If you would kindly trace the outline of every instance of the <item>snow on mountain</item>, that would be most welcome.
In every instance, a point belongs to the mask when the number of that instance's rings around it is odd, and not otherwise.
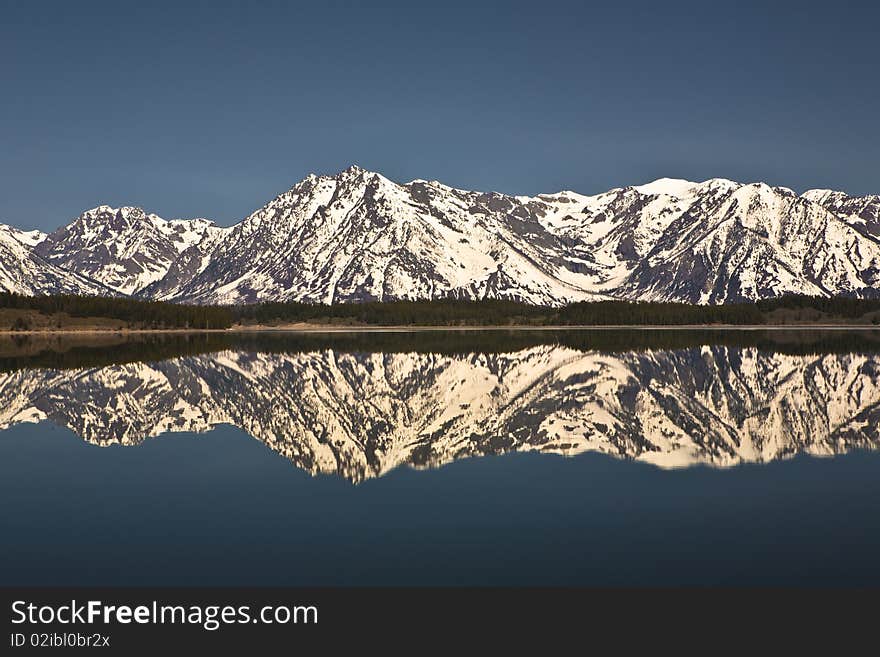
[[[0,224],[0,291],[12,292],[25,295],[64,294],[103,295],[111,294],[112,291],[92,280],[51,264],[33,252],[30,244],[39,241],[40,234],[36,232],[24,232],[8,226]]]
[[[804,192],[803,197],[822,206],[847,223],[855,230],[869,239],[880,242],[880,195],[871,195],[859,197],[851,197],[839,191],[815,189]]]
[[[180,295],[182,288],[188,284],[206,268],[210,261],[212,253],[229,230],[212,224],[206,226],[198,239],[192,241],[190,245],[182,249],[177,257],[172,260],[163,276],[137,291],[137,296],[144,298],[162,300],[173,300]]]
[[[96,444],[138,444],[148,437],[170,432],[205,432],[220,424],[235,425],[308,472],[335,474],[354,481],[379,476],[399,466],[434,467],[462,458],[520,451],[573,455],[590,450],[671,468],[699,464],[727,467],[745,462],[767,462],[801,453],[832,455],[858,448],[880,448],[880,359],[874,354],[787,355],[748,348],[716,346],[610,353],[544,345],[504,354],[350,353],[331,350],[281,354],[227,351],[154,363],[136,363],[78,370],[32,369],[0,374],[0,429],[22,422],[49,420]]]
[[[12,237],[24,245],[32,248],[44,240],[48,234],[38,230],[24,231],[8,225],[0,224],[0,231]]]
[[[250,303],[260,301],[352,302],[372,300],[459,298],[516,300],[549,305],[612,298],[716,304],[796,294],[874,297],[880,294],[880,196],[856,197],[827,190],[811,190],[799,196],[788,188],[716,178],[700,182],[666,178],[590,196],[568,191],[531,197],[468,191],[421,179],[403,185],[355,166],[333,176],[311,175],[234,226],[223,229],[204,219],[167,221],[137,208],[96,207],[50,235],[17,233],[16,240],[57,267],[108,286],[118,293],[146,298],[199,303]]]
[[[130,295],[163,278],[177,258],[185,251],[220,229],[207,219],[177,220],[166,220],[135,207],[112,208],[108,206],[100,206],[85,212],[68,224],[50,234],[35,246],[35,252],[53,264],[89,277],[122,294]]]
[[[877,292],[880,251],[849,224],[818,204],[796,196],[790,189],[756,183],[747,185],[717,178],[701,183],[664,179],[647,185],[617,189],[590,198],[568,193],[540,196],[532,203],[548,230],[569,240],[568,260],[576,259],[589,281],[584,287],[617,298],[715,303],[760,299],[794,293],[824,296],[837,294],[869,296]]]
[[[847,221],[784,188],[714,179],[699,183],[668,179],[588,197],[570,191],[530,198],[464,191],[421,179],[402,186],[376,174],[354,167],[336,176],[310,177],[235,227],[222,238],[203,272],[171,298],[200,303],[250,302],[264,298],[323,302],[410,298],[503,298],[556,305],[572,301],[617,298],[717,303],[765,298],[788,293],[874,295],[880,270],[880,251]]]
[[[621,284],[617,293],[624,297],[652,300],[677,300],[695,303],[719,303],[775,297],[788,293],[865,296],[875,293],[880,282],[880,248],[850,225],[820,205],[798,196],[789,190],[756,183],[729,187],[699,195],[674,212],[674,218]]]
[[[328,302],[452,297],[512,299],[535,303],[556,303],[596,297],[565,272],[560,256],[567,249],[564,242],[547,231],[518,201],[502,195],[464,192],[433,182],[416,181],[403,186],[356,166],[336,176],[309,177],[232,228],[217,245],[206,268],[176,296],[181,300],[202,303],[246,303],[264,299]]]
[[[683,198],[689,195],[698,184],[694,182],[681,179],[665,178],[661,178],[643,185],[635,186],[634,189],[641,194],[646,195],[661,195],[670,196],[676,198]]]

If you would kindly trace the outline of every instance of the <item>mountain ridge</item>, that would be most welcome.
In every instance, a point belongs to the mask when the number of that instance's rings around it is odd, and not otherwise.
[[[700,182],[668,178],[588,196],[568,191],[530,197],[457,189],[436,181],[415,180],[402,184],[354,165],[335,175],[311,174],[234,225],[222,227],[207,219],[165,219],[136,207],[96,206],[49,234],[0,226],[7,248],[0,252],[0,289],[34,295],[76,291],[203,304],[291,301],[327,303],[406,299],[501,299],[556,306],[576,301],[618,299],[716,304],[793,295],[880,297],[880,196],[853,197],[833,190],[809,190],[799,195],[789,188],[715,178]]]

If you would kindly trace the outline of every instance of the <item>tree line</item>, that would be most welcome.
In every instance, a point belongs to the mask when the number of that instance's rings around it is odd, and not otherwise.
[[[166,302],[140,300],[128,298],[69,295],[31,296],[2,292],[0,296],[0,308],[4,308],[36,311],[45,315],[66,314],[72,317],[107,318],[123,321],[134,328],[155,329],[181,328],[188,329],[216,329],[229,328],[234,320],[234,313],[231,307],[185,305]],[[25,329],[26,320],[19,317],[16,321],[19,326],[12,326],[13,330]]]
[[[796,310],[815,310],[832,316],[853,319],[861,317],[869,313],[880,312],[880,298],[864,299],[849,297],[818,297],[802,295],[787,295],[780,298],[757,301],[755,304],[762,313],[768,313],[779,309]]]
[[[557,308],[500,300],[473,301],[456,299],[351,303],[330,305],[294,302],[272,302],[234,306],[191,305],[124,298],[66,295],[34,296],[0,293],[0,307],[35,311],[47,315],[63,313],[73,317],[109,318],[127,323],[130,328],[181,329],[223,329],[238,325],[297,323],[390,326],[461,326],[674,325],[759,325],[768,323],[768,315],[777,311],[817,311],[830,318],[854,320],[874,313],[873,323],[877,325],[880,312],[880,299],[831,298],[790,296],[764,301],[703,306],[680,303],[615,301],[581,302]],[[10,328],[14,330],[27,330],[27,320],[18,317]]]

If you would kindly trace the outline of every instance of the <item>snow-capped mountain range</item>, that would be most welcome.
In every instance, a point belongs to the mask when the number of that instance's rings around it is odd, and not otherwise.
[[[502,354],[354,353],[327,349],[296,353],[266,353],[232,350],[167,360],[78,369],[22,369],[0,375],[0,430],[24,422],[53,421],[95,445],[137,445],[149,437],[174,432],[206,432],[223,423],[236,426],[312,474],[335,474],[354,481],[378,477],[399,466],[434,467],[462,458],[523,451],[569,455],[593,451],[668,468],[704,464],[723,467],[749,462],[766,462],[803,453],[820,456],[880,447],[880,357],[874,353],[791,355],[746,347],[708,346],[669,350],[609,352],[574,349],[558,345],[540,345]]]
[[[237,224],[223,228],[206,219],[166,220],[137,208],[98,206],[48,235],[0,226],[0,289],[27,294],[63,293],[112,294],[194,303],[245,303],[274,300],[321,302],[434,298],[507,299],[550,305],[609,298],[720,303],[775,297],[788,293],[880,297],[880,196],[851,197],[831,190],[810,190],[800,195],[787,188],[714,179],[700,183],[668,179],[587,196],[568,191],[531,197],[467,191],[420,179],[402,185],[356,166],[333,176],[309,176]]]

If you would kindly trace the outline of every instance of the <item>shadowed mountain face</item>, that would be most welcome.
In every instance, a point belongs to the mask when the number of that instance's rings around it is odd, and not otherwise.
[[[0,429],[24,422],[49,421],[69,429],[90,443],[136,445],[147,438],[168,432],[205,432],[220,424],[235,425],[309,473],[336,474],[355,482],[379,476],[399,466],[434,467],[462,458],[518,451],[533,451],[570,455],[591,450],[668,467],[697,465],[730,466],[746,462],[765,462],[801,453],[827,455],[880,446],[880,355],[872,353],[786,354],[745,346],[706,346],[636,351],[601,351],[540,344],[507,353],[351,352],[330,348],[294,353],[272,353],[234,349],[167,360],[71,369],[24,369],[0,374]]]

